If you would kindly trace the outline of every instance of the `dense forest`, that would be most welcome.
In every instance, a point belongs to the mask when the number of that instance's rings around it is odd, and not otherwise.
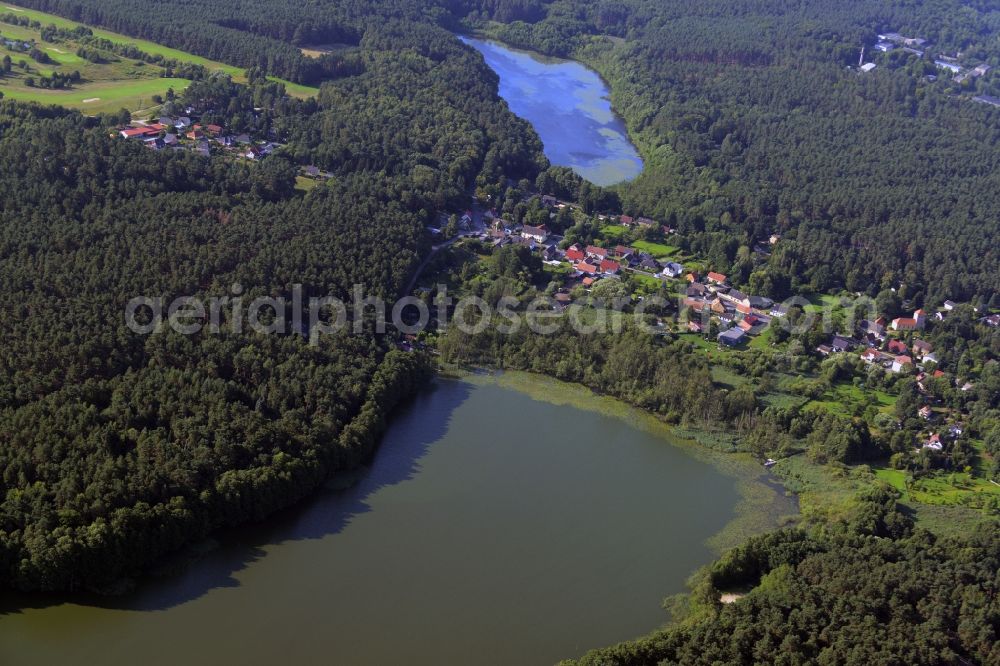
[[[990,298],[1000,283],[995,194],[998,190],[998,109],[969,101],[972,82],[961,88],[942,75],[934,82],[933,54],[961,52],[968,63],[1000,64],[995,11],[949,0],[920,3],[730,2],[683,3],[631,1],[592,3],[558,0],[551,3],[478,3],[467,22],[514,45],[584,60],[611,82],[613,104],[623,116],[646,161],[643,175],[620,188],[625,212],[663,218],[683,232],[687,248],[712,255],[715,267],[742,283],[755,271],[771,280],[822,291],[833,288],[871,292],[902,285],[917,300]],[[896,53],[868,76],[847,68],[857,64],[862,44],[872,47],[878,32],[893,30],[930,41],[924,58]],[[776,231],[787,241],[761,266],[737,252]],[[975,85],[988,88],[992,77],[983,77]]]
[[[147,337],[129,331],[123,317],[126,302],[137,296],[240,296],[245,304],[254,298],[288,296],[297,283],[307,295],[348,298],[357,284],[366,294],[391,298],[399,293],[427,248],[424,229],[444,207],[464,206],[476,185],[539,172],[545,165],[537,138],[499,102],[486,66],[457,43],[439,42],[440,29],[386,24],[369,32],[360,48],[364,73],[326,85],[317,100],[294,101],[256,70],[245,87],[217,75],[194,82],[178,101],[195,105],[205,117],[290,141],[288,151],[256,164],[175,151],[155,152],[113,136],[120,117],[84,118],[79,113],[0,100],[0,157],[7,166],[0,175],[0,297],[9,320],[0,339],[0,427],[5,443],[0,449],[0,582],[24,589],[102,588],[218,527],[258,519],[305,496],[335,470],[356,465],[370,452],[391,409],[430,377],[432,365],[423,354],[395,352],[392,337],[342,334],[307,338],[294,330],[271,336],[227,326],[237,315],[224,309],[221,331],[179,336],[167,326]],[[337,177],[306,195],[293,189],[300,163],[316,163]]]
[[[305,495],[333,470],[354,463],[369,449],[387,412],[426,378],[430,366],[418,356],[390,352],[385,342],[361,337],[324,338],[314,345],[296,334],[282,337],[223,332],[219,335],[181,336],[166,329],[147,337],[130,333],[123,320],[124,302],[137,295],[175,296],[227,290],[232,283],[247,285],[247,296],[284,290],[293,279],[309,278],[313,287],[340,293],[356,280],[389,294],[405,276],[418,249],[419,214],[398,210],[377,229],[365,224],[372,208],[393,212],[373,203],[388,184],[361,179],[307,200],[291,199],[293,170],[280,174],[233,163],[212,162],[186,153],[162,155],[107,136],[106,131],[75,113],[31,108],[0,102],[0,153],[4,162],[0,240],[2,299],[7,320],[2,337],[0,421],[4,497],[0,511],[0,574],[5,584],[25,588],[60,589],[104,585],[216,527],[261,517]],[[339,253],[352,262],[341,266],[324,260]]]
[[[402,51],[420,42],[422,63],[393,60],[392,66],[454,68],[474,67],[443,29],[481,29],[517,46],[584,60],[611,82],[614,107],[623,115],[647,165],[642,176],[619,189],[625,212],[662,218],[684,233],[686,248],[710,254],[716,267],[742,285],[754,271],[763,279],[822,291],[836,287],[875,293],[888,286],[903,288],[919,301],[990,299],[1000,281],[996,218],[998,109],[967,99],[974,91],[994,91],[994,73],[959,86],[943,75],[935,82],[933,57],[959,52],[967,62],[1000,65],[996,15],[989,7],[949,0],[915,3],[888,0],[840,3],[834,7],[824,2],[648,2],[644,0],[592,3],[573,0],[453,0],[361,3],[330,0],[303,6],[251,1],[226,6],[200,1],[163,7],[153,22],[121,0],[26,0],[26,5],[300,82],[353,81],[363,67],[379,69],[361,85],[386,85],[397,73],[348,49],[312,58],[299,52],[302,45],[350,45]],[[891,29],[929,40],[926,57],[887,56],[877,71],[861,77],[855,69],[862,45],[872,46],[879,32]],[[739,250],[776,231],[787,240],[762,266],[739,255]],[[417,89],[399,91],[404,102],[434,105]],[[446,121],[460,126],[469,110]]]
[[[654,217],[677,228],[682,251],[703,256],[736,284],[769,284],[773,294],[844,289],[877,295],[893,310],[947,299],[990,304],[1000,286],[998,110],[967,99],[996,85],[990,76],[959,90],[946,80],[931,81],[928,59],[887,58],[868,76],[849,69],[880,31],[896,30],[931,40],[929,57],[961,50],[968,58],[1000,65],[997,15],[987,2],[849,2],[618,0],[449,0],[185,3],[142,13],[125,0],[21,0],[21,4],[248,68],[248,86],[198,70],[190,88],[169,98],[195,107],[204,119],[286,143],[283,151],[257,164],[147,149],[109,136],[124,119],[0,101],[0,300],[8,321],[0,334],[0,584],[26,589],[103,589],[218,527],[256,520],[307,495],[336,470],[356,465],[371,451],[391,410],[431,377],[434,363],[424,354],[399,352],[392,337],[234,332],[136,335],[122,321],[123,304],[138,294],[284,296],[298,283],[311,293],[345,296],[360,282],[370,294],[397,296],[429,249],[423,227],[468,204],[470,194],[497,197],[520,179],[581,202],[588,213],[604,209]],[[590,654],[582,663],[997,663],[999,538],[993,526],[962,540],[940,539],[914,527],[890,490],[875,488],[842,524],[787,530],[753,539],[703,571],[680,622],[645,639]],[[819,463],[855,463],[907,453],[915,429],[912,379],[894,380],[899,425],[873,428],[867,413],[833,414],[768,405],[750,385],[723,388],[688,342],[627,327],[620,334],[582,336],[566,327],[552,335],[443,332],[438,347],[446,362],[523,369],[585,384],[685,426],[722,428],[739,435],[739,447],[758,456],[802,454]],[[498,99],[496,76],[448,31],[475,29],[549,54],[579,58],[602,73],[646,163],[640,178],[606,192],[547,166],[536,134]],[[1000,451],[1000,429],[986,430],[999,406],[998,340],[964,310],[930,332],[945,364],[978,373],[976,389],[962,393],[944,381],[928,384],[935,397],[970,414],[969,425],[991,452]],[[539,263],[516,248],[492,256],[485,275],[468,277],[474,291],[492,303],[538,279]],[[759,378],[772,370],[819,372],[829,383],[852,371],[830,361],[749,353],[730,362],[732,371]],[[313,100],[292,100],[266,74],[323,86]],[[304,195],[293,188],[300,165],[329,171],[332,179]],[[901,466],[966,464],[969,450],[956,447],[947,461],[897,459]],[[753,244],[775,232],[783,240],[768,257],[752,252]],[[718,591],[756,586],[737,604],[719,605]],[[305,56],[302,46],[334,46],[326,56]],[[816,345],[814,330],[796,340],[803,351]]]

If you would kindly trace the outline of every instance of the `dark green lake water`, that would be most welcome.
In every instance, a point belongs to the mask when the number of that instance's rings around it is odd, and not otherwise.
[[[442,380],[397,416],[370,467],[351,488],[334,490],[260,525],[222,535],[217,546],[177,573],[142,581],[137,592],[119,599],[79,599],[61,602],[37,597],[6,597],[0,611],[0,664],[345,664],[546,664],[650,631],[663,622],[662,596],[684,590],[684,579],[712,557],[704,542],[732,519],[739,498],[733,480],[659,437],[632,427],[622,419],[540,401],[498,385]]]
[[[543,57],[529,52],[513,49],[494,41],[463,37],[461,40],[481,53],[487,63],[499,76],[499,93],[513,112],[531,123],[542,140],[546,157],[555,165],[570,167],[580,175],[598,185],[606,186],[633,179],[642,171],[643,163],[627,134],[624,124],[611,108],[608,88],[597,74],[580,63]]]

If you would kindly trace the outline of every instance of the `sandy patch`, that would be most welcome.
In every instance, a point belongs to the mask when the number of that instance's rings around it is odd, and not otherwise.
[[[15,12],[23,12],[24,10],[22,9],[10,6],[6,6],[6,9],[8,9]]]
[[[89,98],[82,100],[82,103],[90,103],[100,101],[100,97],[95,97],[93,98]]]
[[[720,601],[725,604],[733,603],[744,595],[737,593],[723,593],[720,598]]]
[[[55,47],[47,47],[47,50],[55,52],[60,54],[64,54],[67,52],[63,50]]]

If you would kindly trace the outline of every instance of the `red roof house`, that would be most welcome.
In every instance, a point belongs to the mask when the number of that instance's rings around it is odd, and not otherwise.
[[[120,133],[123,138],[132,138],[150,136],[158,134],[160,130],[145,126],[143,127],[138,127],[123,129]]]

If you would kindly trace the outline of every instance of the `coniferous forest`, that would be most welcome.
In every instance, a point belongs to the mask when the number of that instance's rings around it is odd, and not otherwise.
[[[132,333],[122,318],[125,303],[136,295],[284,297],[299,283],[310,293],[349,298],[354,284],[387,299],[400,296],[431,249],[426,229],[444,213],[464,209],[473,193],[501,194],[515,182],[541,183],[597,212],[653,217],[677,231],[680,251],[701,256],[736,285],[766,285],[773,296],[841,290],[932,308],[949,299],[987,309],[1000,304],[1000,107],[972,102],[971,95],[1000,95],[997,73],[958,84],[921,59],[888,54],[864,77],[852,68],[881,31],[926,37],[933,56],[959,53],[1000,69],[1000,22],[991,2],[680,0],[336,0],[166,4],[144,12],[125,0],[21,0],[19,4],[247,68],[247,84],[202,72],[178,98],[212,122],[283,143],[284,150],[258,162],[150,149],[115,136],[129,112],[91,117],[63,109],[0,99],[0,586],[29,590],[102,590],[222,527],[259,520],[311,494],[339,470],[356,467],[372,452],[394,408],[431,380],[438,362],[429,353],[398,351],[396,339],[372,331],[309,338],[309,332]],[[878,486],[855,503],[849,520],[755,537],[699,573],[676,623],[643,639],[587,654],[583,664],[811,663],[1000,664],[1000,537],[994,523],[969,535],[941,537],[917,527],[889,489]],[[903,451],[897,437],[872,435],[860,415],[823,416],[765,404],[749,389],[722,390],[705,360],[683,341],[660,342],[630,329],[616,338],[581,338],[566,330],[548,337],[442,334],[438,347],[443,361],[528,370],[591,386],[688,427],[717,423],[739,431],[754,454],[784,449],[846,466]],[[601,73],[646,165],[637,180],[602,191],[549,166],[536,133],[497,97],[497,76],[453,33],[471,30],[547,54],[578,59]],[[941,400],[968,410],[972,425],[998,433],[1000,337],[978,325],[966,307],[934,332],[942,361],[979,374],[975,389],[941,388]],[[266,75],[320,87],[314,99],[293,99]],[[303,194],[295,179],[305,165],[324,170],[328,182]],[[756,376],[775,369],[747,354],[729,370]],[[748,249],[773,233],[783,240],[763,261]],[[740,604],[719,604],[719,591],[751,588]],[[897,390],[903,405],[916,407],[914,381]],[[342,47],[312,58],[300,49],[319,44]],[[493,277],[498,297],[508,277],[500,268]],[[995,433],[984,449],[1000,455]]]

